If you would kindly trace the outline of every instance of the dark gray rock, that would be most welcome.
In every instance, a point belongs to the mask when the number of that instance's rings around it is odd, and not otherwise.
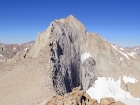
[[[88,58],[88,59],[84,61],[81,69],[82,71],[81,70],[82,74],[82,84],[84,89],[86,90],[91,87],[93,86],[91,85],[93,85],[95,80],[97,79],[95,73],[95,67],[96,63],[94,59],[91,57]]]
[[[50,43],[51,49],[51,58],[53,65],[53,81],[55,89],[58,94],[63,94],[66,92],[71,92],[74,87],[78,87],[79,86],[83,87],[84,90],[87,90],[90,85],[93,84],[94,80],[94,71],[95,61],[91,58],[90,58],[82,64],[81,60],[81,56],[83,52],[84,51],[82,51],[84,47],[82,43],[81,42],[81,34],[84,34],[77,30],[80,30],[75,25],[71,26],[71,23],[68,22],[64,23],[58,22],[56,21],[52,23],[52,27],[51,32],[52,42]],[[86,37],[86,30],[83,37],[87,38]]]

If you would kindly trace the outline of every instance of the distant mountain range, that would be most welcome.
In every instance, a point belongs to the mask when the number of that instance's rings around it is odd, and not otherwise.
[[[4,58],[12,58],[17,52],[22,51],[26,51],[26,50],[31,48],[31,46],[36,42],[34,41],[29,41],[31,42],[27,42],[22,44],[4,44],[0,43],[0,60],[3,61],[4,61]],[[134,59],[133,55],[137,54],[140,55],[140,46],[128,47],[123,47],[117,46],[113,44],[111,45],[114,45],[117,50],[121,52],[125,53],[129,56],[133,57]]]
[[[120,47],[116,45],[112,44],[112,47],[117,51],[124,55],[126,58],[131,59],[129,58],[133,59],[137,59],[136,58],[135,56],[139,56],[140,54],[140,46],[130,47]]]
[[[26,50],[31,48],[31,46],[36,42],[34,41],[29,41],[31,42],[24,43],[20,45],[21,44],[4,44],[0,43],[0,61],[3,62],[5,58],[8,58],[9,59],[13,57],[17,52],[22,51],[26,51]]]

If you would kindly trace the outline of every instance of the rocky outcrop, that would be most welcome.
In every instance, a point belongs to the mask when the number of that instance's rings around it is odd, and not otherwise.
[[[26,54],[30,51],[29,50],[28,48],[27,50],[25,50],[17,52],[13,58],[13,59],[17,60],[21,60],[26,58]]]
[[[56,96],[51,99],[51,100],[46,103],[46,105],[98,105],[98,104],[97,100],[93,99],[90,98],[87,93],[82,90],[79,90],[79,88],[75,88],[71,93],[66,94],[63,96]]]
[[[112,98],[102,98],[100,101],[100,105],[125,105],[125,104],[119,101],[115,102],[116,101]]]
[[[131,93],[134,97],[138,97],[140,94],[139,88],[140,86],[140,78],[137,83],[128,83],[126,84],[127,88],[127,91]]]
[[[88,97],[88,94],[82,90],[79,90],[79,88],[75,88],[71,93],[66,94],[63,96],[56,96],[51,99],[51,100],[46,103],[46,105],[125,105],[124,103],[120,102],[121,101],[115,102],[116,101],[112,98],[103,98],[99,101],[101,102],[99,104],[96,99],[91,99],[89,95]]]

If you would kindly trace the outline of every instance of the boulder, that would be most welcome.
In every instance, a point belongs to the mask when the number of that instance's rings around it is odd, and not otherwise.
[[[112,98],[104,98],[100,99],[100,105],[111,105],[116,102],[115,101],[113,98]]]
[[[104,98],[100,99],[100,105],[125,105],[125,104],[119,101],[115,102],[114,98]]]

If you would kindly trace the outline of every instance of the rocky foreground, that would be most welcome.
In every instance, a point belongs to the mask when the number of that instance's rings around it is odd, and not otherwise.
[[[91,99],[89,95],[85,92],[82,90],[79,89],[81,88],[76,88],[74,89],[73,89],[71,93],[68,93],[63,96],[55,96],[49,101],[48,101],[46,105],[125,105],[124,103],[120,102],[121,101],[115,102],[116,101],[112,98],[103,98],[99,101],[101,102],[99,104],[96,99]]]

